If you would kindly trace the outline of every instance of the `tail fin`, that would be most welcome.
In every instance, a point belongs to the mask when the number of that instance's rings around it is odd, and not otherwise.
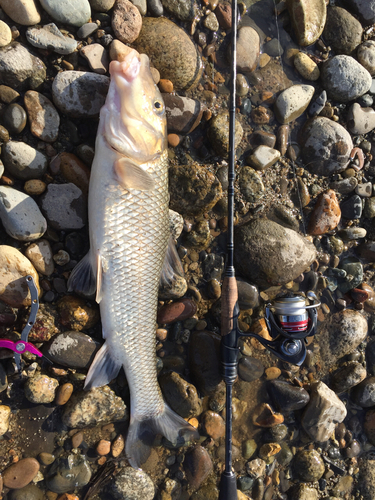
[[[131,416],[130,424],[126,440],[126,455],[131,466],[135,468],[139,468],[146,461],[150,454],[152,444],[156,434],[161,434],[170,441],[175,446],[181,445],[192,440],[200,438],[197,430],[172,410],[165,404],[164,411],[160,415],[143,420],[139,420]]]

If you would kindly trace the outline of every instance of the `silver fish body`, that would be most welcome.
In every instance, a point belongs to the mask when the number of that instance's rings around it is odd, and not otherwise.
[[[182,433],[189,437],[197,437],[196,431],[165,404],[157,379],[155,341],[158,288],[169,239],[168,188],[168,163],[166,141],[166,123],[161,96],[151,77],[147,57],[131,51],[124,62],[111,62],[111,83],[106,102],[101,111],[89,189],[90,252],[75,268],[69,280],[69,288],[92,293],[96,286],[96,299],[99,303],[105,343],[96,356],[86,378],[86,388],[104,385],[116,376],[120,368],[124,367],[131,394],[131,418],[126,444],[126,452],[132,466],[137,467],[146,459],[149,452],[149,442],[155,433],[161,433],[175,444]]]

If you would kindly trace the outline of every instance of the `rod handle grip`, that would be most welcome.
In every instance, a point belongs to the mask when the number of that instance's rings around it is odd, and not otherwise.
[[[235,306],[237,302],[238,298],[238,293],[237,282],[235,277],[229,277],[225,276],[222,286],[221,305],[221,335],[224,336],[228,335],[233,329],[235,327],[234,320],[234,316]]]

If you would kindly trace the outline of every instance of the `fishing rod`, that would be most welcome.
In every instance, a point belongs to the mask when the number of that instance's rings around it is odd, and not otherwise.
[[[235,170],[235,124],[236,102],[236,59],[237,37],[237,0],[232,0],[231,64],[230,85],[229,120],[228,201],[228,220],[226,265],[222,287],[221,304],[221,374],[226,386],[225,443],[225,465],[220,482],[219,500],[238,500],[236,475],[232,467],[232,399],[233,385],[237,377],[239,354],[238,342],[240,337],[252,337],[256,339],[279,359],[300,366],[306,358],[306,338],[315,334],[317,323],[317,308],[320,304],[315,294],[311,291],[307,292],[307,299],[290,293],[266,305],[266,311],[265,320],[272,340],[266,339],[252,332],[243,332],[239,330],[238,323],[239,308],[237,283],[235,275],[234,258],[234,192]]]

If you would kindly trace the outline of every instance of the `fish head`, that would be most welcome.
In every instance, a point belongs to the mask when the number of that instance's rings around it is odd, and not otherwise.
[[[111,61],[109,70],[111,75],[111,81],[105,105],[101,111],[101,120],[103,124],[103,133],[107,142],[111,147],[122,155],[126,156],[141,164],[158,158],[166,147],[166,117],[164,103],[160,92],[153,79],[150,69],[148,56],[131,49],[121,61]]]

